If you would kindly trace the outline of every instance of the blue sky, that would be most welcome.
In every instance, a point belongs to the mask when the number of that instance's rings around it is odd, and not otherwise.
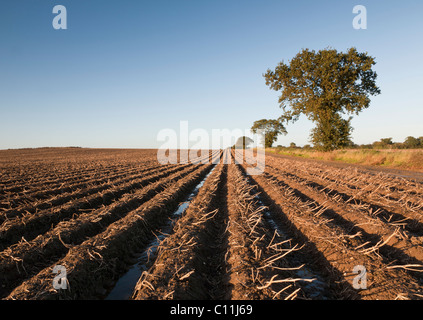
[[[179,129],[179,121],[189,121],[189,129],[249,129],[254,121],[263,118],[277,118],[281,113],[277,101],[279,93],[269,90],[262,75],[269,68],[273,69],[281,60],[287,61],[303,48],[319,50],[330,46],[341,51],[354,47],[375,57],[381,95],[373,97],[370,107],[353,120],[353,140],[357,143],[370,143],[383,137],[392,137],[394,141],[402,141],[408,136],[423,136],[423,97],[422,93],[423,75],[423,2],[419,0],[392,1],[388,0],[275,1],[225,0],[120,1],[90,0],[1,0],[0,6],[0,149],[49,146],[114,147],[160,147],[156,134],[163,128]],[[313,124],[304,118],[288,126],[288,135],[280,137],[276,144],[288,145],[291,141],[301,145],[306,144]],[[356,30],[352,28],[353,7],[359,4],[367,6],[368,30]],[[53,7],[58,4],[66,6],[68,30],[56,30],[52,27]]]

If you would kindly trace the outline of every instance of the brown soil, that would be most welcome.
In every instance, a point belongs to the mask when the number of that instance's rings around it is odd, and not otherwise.
[[[157,164],[156,150],[104,150],[71,148],[57,149],[0,150],[0,299],[103,299],[121,276],[136,262],[138,255],[146,250],[161,230],[173,219],[172,226],[158,243],[156,251],[142,267],[146,269],[136,284],[132,299],[270,300],[275,299],[421,299],[423,295],[423,186],[417,176],[406,177],[389,170],[280,156],[267,155],[265,173],[249,177],[246,164]],[[55,265],[66,266],[69,288],[64,290],[52,288]],[[180,217],[174,217],[173,213],[207,175],[206,180]],[[364,266],[367,272],[367,287],[356,288],[357,265]],[[221,160],[235,155],[227,152],[210,151],[204,158]]]
[[[335,168],[352,168],[369,172],[371,174],[377,174],[381,173],[392,176],[396,177],[403,178],[423,183],[423,172],[410,170],[391,168],[387,168],[379,166],[366,165],[360,164],[352,164],[335,161],[324,160],[316,159],[308,159],[299,157],[277,154],[270,153],[266,153],[266,156],[274,157],[291,160],[310,163],[312,165],[318,163]]]

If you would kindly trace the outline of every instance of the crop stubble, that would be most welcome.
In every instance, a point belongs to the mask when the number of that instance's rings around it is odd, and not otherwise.
[[[312,164],[299,161],[267,156],[265,173],[255,176],[246,175],[247,164],[157,164],[156,150],[103,150],[70,148],[14,151],[1,151],[0,160],[0,297],[4,299],[102,299],[131,265],[172,216],[173,212],[208,174],[207,178],[180,218],[174,221],[170,232],[159,241],[156,254],[152,255],[134,289],[131,299],[419,299],[423,297],[423,187],[421,183],[349,167],[341,168],[320,163]],[[52,288],[54,265],[66,266],[69,287],[65,290]],[[367,271],[367,289],[355,289],[353,284],[355,265],[363,265]],[[216,150],[209,153],[208,160],[229,155]]]

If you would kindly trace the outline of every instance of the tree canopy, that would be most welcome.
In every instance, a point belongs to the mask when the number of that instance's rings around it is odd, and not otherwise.
[[[270,148],[277,139],[278,135],[282,134],[286,134],[286,130],[283,124],[278,120],[260,119],[262,120],[255,121],[251,129],[251,130],[254,134],[258,132],[258,130],[263,130],[264,134],[264,144],[266,148]]]
[[[413,136],[408,136],[405,140],[403,144],[404,144],[405,148],[411,148],[409,149],[415,148],[419,148],[421,144],[421,140],[419,138],[411,137]]]
[[[376,72],[371,69],[375,63],[375,59],[366,53],[359,53],[355,48],[351,48],[345,54],[334,49],[326,49],[315,52],[314,50],[304,49],[300,52],[286,65],[282,60],[273,71],[269,69],[264,75],[267,86],[276,91],[282,91],[278,101],[284,112],[278,120],[282,123],[296,122],[302,114],[315,123],[316,127],[312,131],[310,137],[316,148],[324,150],[331,150],[347,146],[352,143],[350,137],[352,130],[351,123],[352,115],[357,114],[370,105],[370,95],[380,94],[380,90],[375,83],[377,76]],[[344,116],[348,116],[345,120]]]
[[[248,148],[250,144],[254,143],[254,140],[248,137],[244,136],[238,138],[233,148],[242,149],[246,149]]]

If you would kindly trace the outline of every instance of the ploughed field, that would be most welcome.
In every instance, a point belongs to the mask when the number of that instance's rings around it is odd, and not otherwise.
[[[334,167],[329,164],[304,162],[267,155],[265,171],[259,175],[247,175],[248,163],[226,164],[224,159],[234,159],[234,151],[210,151],[204,157],[206,163],[158,164],[156,150],[112,149],[48,148],[44,149],[0,151],[0,298],[6,299],[423,299],[423,184],[402,178],[349,167]],[[66,289],[53,286],[59,275],[63,276],[60,282]],[[62,266],[67,273],[54,273],[55,266]]]

